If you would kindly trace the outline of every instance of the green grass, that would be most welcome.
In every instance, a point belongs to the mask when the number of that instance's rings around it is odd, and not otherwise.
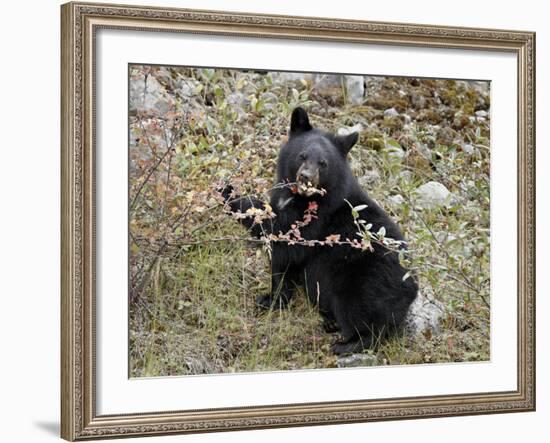
[[[160,260],[154,272],[147,300],[143,301],[150,309],[139,311],[144,315],[132,317],[131,327],[131,345],[132,376],[174,375],[184,373],[212,373],[324,367],[335,366],[335,359],[327,352],[333,338],[322,332],[320,320],[315,308],[309,304],[304,296],[297,296],[288,310],[259,313],[253,304],[256,294],[269,292],[269,278],[267,255],[260,247],[250,247],[245,243],[219,244],[194,246],[176,259],[169,257]],[[219,236],[223,231],[211,230],[209,234]],[[228,219],[230,225],[235,222]]]

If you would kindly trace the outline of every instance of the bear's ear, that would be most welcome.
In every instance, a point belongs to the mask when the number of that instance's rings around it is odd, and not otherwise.
[[[359,136],[358,132],[354,132],[344,136],[336,136],[337,143],[340,150],[345,157],[353,146],[357,143]]]
[[[291,135],[311,130],[313,128],[310,124],[308,116],[306,111],[302,107],[298,107],[293,110],[291,118],[290,135]]]

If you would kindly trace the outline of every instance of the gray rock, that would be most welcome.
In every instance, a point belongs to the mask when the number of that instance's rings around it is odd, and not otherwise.
[[[346,90],[347,102],[354,104],[362,104],[365,93],[365,88],[363,76],[348,76],[350,75],[344,77]]]
[[[271,75],[274,83],[278,84],[282,84],[291,82],[299,82],[302,80],[311,80],[313,76],[312,74],[297,73],[283,72],[273,72]]]
[[[191,374],[208,374],[213,372],[213,368],[211,363],[208,360],[192,357],[185,358],[185,363],[189,370]]]
[[[461,147],[464,153],[469,154],[467,155],[472,155],[476,153],[476,148],[470,144],[462,144]]]
[[[401,149],[393,147],[388,147],[387,150],[389,156],[396,159],[401,160],[403,159],[405,155],[405,151],[404,151]]]
[[[421,94],[415,93],[413,93],[411,99],[412,104],[415,109],[424,109],[426,106],[427,101],[425,97]]]
[[[343,75],[319,74],[312,74],[312,82],[314,87],[321,95],[326,94],[332,94],[335,89],[341,89],[343,85]]]
[[[239,92],[232,92],[227,98],[227,103],[231,105],[235,105],[239,106],[248,105],[250,104],[250,101],[243,93]]]
[[[456,135],[455,131],[449,127],[443,127],[437,131],[436,138],[437,136],[437,142],[441,144],[446,145],[448,146],[452,144],[454,139]]]
[[[265,101],[268,102],[277,102],[279,99],[279,97],[275,94],[271,92],[265,92],[260,95],[260,99]]]
[[[420,334],[428,330],[434,334],[438,334],[442,331],[440,324],[445,312],[443,304],[434,299],[432,289],[427,287],[419,291],[417,297],[410,307],[405,320],[404,330],[406,335],[413,336]]]
[[[478,92],[484,95],[488,95],[490,91],[490,82],[488,81],[469,81],[469,86],[476,90]]]
[[[382,85],[385,81],[385,77],[381,76],[377,76],[365,75],[364,78],[365,84],[372,87]]]
[[[401,160],[405,157],[406,153],[401,146],[394,141],[390,143],[386,142],[385,145],[385,149],[389,156],[396,159]]]
[[[349,160],[349,164],[352,171],[354,175],[358,176],[362,174],[363,166],[362,162],[357,158],[355,156],[351,156]]]
[[[415,202],[417,206],[423,209],[430,209],[438,207],[450,207],[456,203],[456,197],[442,184],[438,182],[432,181],[422,185],[414,191],[416,198]]]
[[[487,118],[489,114],[487,111],[483,110],[478,110],[480,111],[476,111],[475,114],[478,117]]]
[[[399,115],[398,111],[395,108],[391,107],[393,108],[386,109],[384,112],[384,117],[395,117]]]
[[[173,100],[166,92],[164,88],[156,79],[153,75],[148,75],[146,80],[144,76],[143,81],[134,81],[130,82],[130,110],[139,110],[142,112],[165,112],[169,106],[169,102]]]
[[[399,175],[402,179],[406,181],[410,181],[412,180],[414,175],[412,171],[408,170],[405,170],[401,172],[400,171]]]
[[[421,155],[427,159],[430,159],[432,155],[430,149],[426,144],[419,141],[415,143],[415,145],[417,150]]]
[[[177,85],[178,87],[178,91],[181,96],[185,98],[191,98],[197,93],[195,92],[201,83],[194,79],[186,78],[178,79]]]
[[[403,196],[399,194],[398,194],[388,197],[388,199],[392,205],[397,206],[398,206],[404,203],[405,200]]]
[[[378,171],[373,169],[374,170],[369,170],[364,173],[363,175],[358,178],[358,181],[361,186],[362,187],[366,188],[378,182],[380,178],[380,175]]]
[[[356,367],[371,366],[375,366],[379,364],[378,359],[375,355],[365,354],[350,354],[352,355],[342,357],[338,357],[337,362],[337,366],[341,368],[344,367]]]
[[[355,133],[359,133],[363,131],[363,126],[359,123],[351,127],[342,127],[338,129],[337,134],[343,136],[350,135],[348,134]]]

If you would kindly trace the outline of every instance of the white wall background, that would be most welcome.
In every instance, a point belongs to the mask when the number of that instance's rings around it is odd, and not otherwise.
[[[28,0],[4,4],[0,21],[0,277],[0,433],[2,441],[11,442],[57,441],[59,429],[59,97],[59,0]],[[545,122],[550,121],[550,87],[547,81],[550,76],[550,31],[547,22],[550,17],[543,2],[534,0],[489,2],[463,0],[444,3],[430,0],[379,2],[361,2],[350,0],[326,1],[265,0],[258,2],[239,0],[127,0],[132,3],[194,8],[349,18],[357,19],[528,30],[537,32],[537,141],[538,237],[537,332],[538,412],[531,413],[286,429],[143,439],[138,441],[234,442],[317,441],[395,441],[402,439],[414,442],[545,441],[550,417],[550,363],[546,343],[550,336],[550,324],[543,316],[550,308],[544,273],[550,262],[543,253],[550,248],[549,236],[541,229],[550,223],[550,205],[545,190],[550,189],[550,174],[545,174],[544,167],[550,163],[550,150],[545,148]]]

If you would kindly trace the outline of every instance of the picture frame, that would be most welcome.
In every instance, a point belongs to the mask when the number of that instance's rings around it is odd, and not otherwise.
[[[372,22],[334,19],[267,15],[71,2],[61,6],[62,35],[61,40],[62,123],[61,228],[61,436],[68,441],[103,438],[205,432],[297,426],[530,411],[535,409],[535,34],[531,32]],[[104,29],[120,32],[237,38],[330,44],[378,45],[382,48],[403,47],[430,50],[464,50],[512,54],[517,68],[517,280],[516,300],[517,334],[515,389],[462,392],[452,394],[401,396],[283,403],[178,409],[168,406],[164,410],[136,411],[130,409],[115,413],[98,414],[98,342],[97,263],[98,249],[106,247],[97,236],[97,210],[96,186],[106,177],[97,168],[96,94],[97,90],[97,33]],[[498,270],[493,269],[493,278],[499,279]]]

